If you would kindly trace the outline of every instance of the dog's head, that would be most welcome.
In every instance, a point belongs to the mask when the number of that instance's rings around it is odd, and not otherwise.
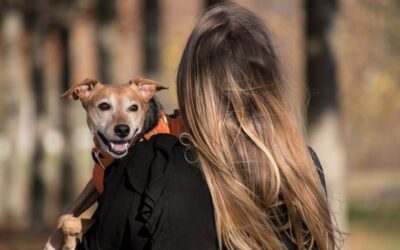
[[[126,155],[128,148],[137,137],[142,132],[147,112],[149,108],[149,102],[154,96],[157,91],[167,88],[153,80],[138,78],[123,84],[102,84],[95,80],[87,79],[79,83],[75,84],[60,97],[63,98],[72,98],[75,100],[80,100],[87,113],[87,119],[88,125],[91,131],[97,138],[103,150],[108,151],[114,158],[120,158]]]

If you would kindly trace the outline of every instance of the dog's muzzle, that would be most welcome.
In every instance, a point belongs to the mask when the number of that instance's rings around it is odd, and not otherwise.
[[[132,143],[136,138],[136,134],[138,129],[137,128],[133,134],[132,138],[128,139],[114,140],[108,140],[105,135],[98,131],[97,132],[98,136],[104,145],[106,145],[109,152],[110,153],[117,156],[122,156],[126,154],[128,150],[128,149]]]

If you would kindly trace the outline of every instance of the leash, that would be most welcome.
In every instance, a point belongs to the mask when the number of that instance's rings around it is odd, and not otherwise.
[[[179,110],[174,110],[174,112],[172,115],[168,115],[163,112],[160,112],[160,117],[156,126],[137,141],[149,140],[153,135],[160,134],[172,134],[178,137],[185,129],[182,122],[181,122]],[[96,188],[100,195],[104,190],[104,175],[105,169],[115,160],[109,153],[102,150],[96,136],[93,136],[93,139],[95,147],[93,147],[91,153],[93,159],[95,163],[93,169],[93,181]],[[131,140],[130,147],[133,142],[133,140]]]

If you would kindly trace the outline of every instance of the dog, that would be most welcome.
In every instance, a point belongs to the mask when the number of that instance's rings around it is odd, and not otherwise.
[[[142,78],[137,78],[126,83],[120,84],[103,84],[96,80],[88,79],[73,85],[60,98],[68,98],[81,101],[82,105],[86,112],[87,116],[87,123],[90,130],[93,135],[95,143],[100,149],[96,152],[101,152],[102,157],[94,157],[98,167],[104,168],[114,160],[124,157],[128,152],[128,148],[137,141],[150,133],[157,133],[154,128],[159,128],[164,115],[161,111],[161,106],[155,97],[156,92],[168,88],[155,81]],[[58,222],[57,228],[49,238],[44,248],[46,250],[71,250],[75,249],[77,242],[77,237],[89,229],[93,225],[94,221],[89,218],[78,218],[82,213],[94,204],[97,199],[102,187],[102,176],[100,176],[100,182],[96,186],[95,170],[94,176],[89,182],[70,208],[65,215],[61,216]],[[101,173],[105,169],[97,168]]]

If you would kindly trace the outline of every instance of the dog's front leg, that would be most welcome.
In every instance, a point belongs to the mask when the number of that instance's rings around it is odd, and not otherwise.
[[[57,228],[52,234],[49,238],[45,246],[44,250],[61,250],[67,242],[66,240],[70,241],[69,242],[69,247],[72,243],[72,237],[76,240],[76,236],[66,234],[63,230],[64,223],[67,219],[71,221],[71,219],[79,216],[85,211],[92,206],[97,199],[99,195],[92,180],[90,180],[76,200],[72,204],[70,208],[68,209],[66,214],[60,217]],[[68,222],[67,225],[72,224]],[[75,219],[80,219],[79,217]]]
[[[73,250],[75,249],[77,244],[78,236],[83,234],[84,233],[94,224],[94,220],[90,219],[86,219],[69,216],[66,216],[63,221],[61,226],[59,225],[63,232],[64,236],[64,240],[65,244],[63,246],[62,250]]]

